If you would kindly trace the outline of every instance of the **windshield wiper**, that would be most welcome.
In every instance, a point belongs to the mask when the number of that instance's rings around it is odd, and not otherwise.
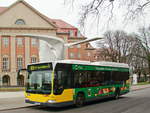
[[[34,90],[26,90],[27,93],[32,93],[36,94],[36,91]]]
[[[50,94],[50,90],[45,91],[47,90],[35,90],[27,89],[26,92],[28,93],[41,94]]]
[[[50,94],[50,91],[41,90],[37,93],[44,94]]]

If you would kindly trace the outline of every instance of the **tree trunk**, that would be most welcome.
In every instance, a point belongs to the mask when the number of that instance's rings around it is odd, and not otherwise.
[[[139,70],[138,75],[138,82],[141,82],[141,72]]]

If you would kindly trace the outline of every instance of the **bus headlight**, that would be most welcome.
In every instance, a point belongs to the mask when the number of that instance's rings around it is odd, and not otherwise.
[[[25,98],[25,100],[29,100],[29,98]]]
[[[56,100],[48,100],[48,103],[56,103]]]

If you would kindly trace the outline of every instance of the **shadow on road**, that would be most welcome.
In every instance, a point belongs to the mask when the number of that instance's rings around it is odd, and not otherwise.
[[[113,99],[113,98],[105,98],[107,99],[102,99],[98,100],[85,103],[86,104],[82,107],[78,107],[80,108],[74,106],[74,105],[67,106],[63,107],[53,107],[39,106],[33,107],[30,109],[34,109],[42,111],[47,111],[51,112],[49,111],[54,112],[59,112],[66,111],[74,109],[78,109],[90,106],[97,104],[106,103],[112,101],[118,101]],[[119,100],[130,98],[128,97],[120,97]]]

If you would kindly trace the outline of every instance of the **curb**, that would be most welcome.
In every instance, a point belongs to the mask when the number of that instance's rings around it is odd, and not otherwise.
[[[129,90],[131,91],[135,91],[142,90],[148,88],[150,88],[150,86],[146,87],[134,89]]]
[[[6,111],[19,109],[26,108],[36,107],[38,105],[27,105],[29,106],[16,107],[8,108],[4,109],[0,109],[0,111]]]

